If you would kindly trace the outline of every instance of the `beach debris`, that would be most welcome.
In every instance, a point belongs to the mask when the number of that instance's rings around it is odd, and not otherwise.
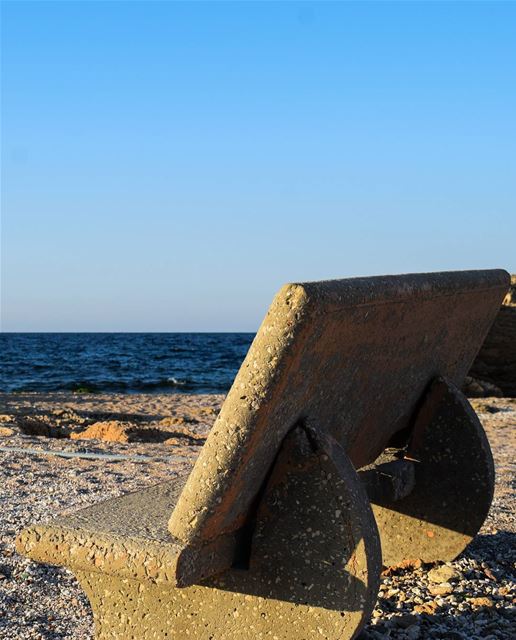
[[[112,420],[112,421],[97,422],[89,426],[83,431],[76,433],[71,433],[70,438],[75,440],[92,439],[96,439],[111,442],[129,442],[129,432],[131,425]]]

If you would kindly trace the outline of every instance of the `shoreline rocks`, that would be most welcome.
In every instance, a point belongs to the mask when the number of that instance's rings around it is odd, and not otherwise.
[[[466,394],[472,397],[496,396],[501,397],[516,397],[516,275],[511,275],[511,287],[495,320],[470,370],[464,389]]]

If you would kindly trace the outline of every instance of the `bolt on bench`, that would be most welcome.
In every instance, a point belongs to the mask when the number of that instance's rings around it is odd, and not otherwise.
[[[93,607],[97,639],[207,639],[354,639],[368,619],[376,602],[381,566],[417,558],[429,561],[454,559],[482,526],[491,502],[495,475],[489,445],[476,415],[459,389],[499,308],[511,280],[505,271],[493,270],[360,278],[286,285],[277,294],[259,330],[190,475],[109,501],[22,531],[17,540],[18,551],[36,560],[71,567],[87,594]]]

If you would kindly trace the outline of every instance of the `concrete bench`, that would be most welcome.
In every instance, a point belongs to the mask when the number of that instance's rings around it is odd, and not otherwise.
[[[489,509],[495,480],[490,449],[479,421],[459,389],[509,287],[509,276],[502,270],[360,278],[286,285],[276,296],[260,328],[190,475],[100,504],[21,532],[17,549],[35,560],[71,567],[92,602],[97,638],[126,639],[202,638],[207,640],[354,638],[370,616],[376,600],[381,567],[407,559],[450,560],[460,553],[477,532]]]

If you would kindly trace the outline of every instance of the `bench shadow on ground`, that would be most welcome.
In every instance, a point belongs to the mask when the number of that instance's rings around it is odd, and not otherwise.
[[[492,634],[494,630],[498,632],[497,638],[514,638],[510,630],[516,628],[516,610],[512,607],[481,606],[462,612],[452,614],[452,609],[461,602],[466,602],[468,597],[491,597],[485,588],[486,568],[490,574],[491,587],[500,587],[516,579],[516,571],[514,562],[516,558],[516,533],[505,531],[499,531],[491,534],[479,534],[457,559],[474,560],[479,568],[471,570],[473,576],[466,572],[464,577],[473,583],[460,597],[455,605],[442,606],[434,613],[414,613],[396,610],[397,600],[388,601],[382,600],[381,607],[386,613],[402,613],[400,625],[394,618],[394,626],[387,625],[384,619],[376,624],[369,623],[356,640],[367,640],[381,638],[406,638],[405,629],[413,625],[420,627],[421,631],[419,638],[429,637],[450,640],[465,640],[470,637],[472,622],[481,618],[487,621],[474,635],[479,638]],[[410,569],[399,570],[398,575],[406,575],[411,573]],[[432,630],[443,629],[441,636]],[[475,580],[480,582],[475,588]]]
[[[508,531],[498,531],[495,533],[487,534],[478,534],[471,543],[457,559],[471,559],[480,562],[486,562],[496,577],[496,566],[503,570],[505,576],[507,576],[512,580],[516,580],[516,567],[514,563],[516,559],[516,533]]]

